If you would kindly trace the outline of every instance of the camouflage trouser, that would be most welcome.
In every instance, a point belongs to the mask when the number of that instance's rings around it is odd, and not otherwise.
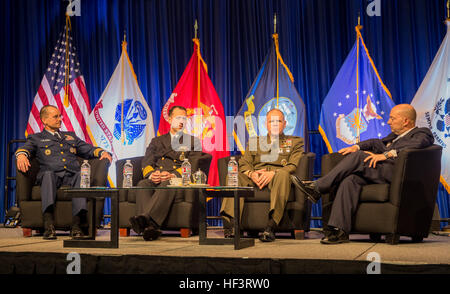
[[[290,192],[291,186],[290,173],[286,171],[280,169],[276,173],[272,180],[271,180],[267,186],[270,191],[270,209],[268,212],[268,217],[272,212],[272,218],[278,225],[281,220],[283,216],[285,208]],[[223,198],[222,206],[220,211],[222,216],[223,216],[229,220],[228,217],[234,217],[234,198]],[[239,172],[239,186],[257,186],[245,175]],[[242,216],[242,212],[244,207],[244,200],[242,197],[240,200],[240,216]]]

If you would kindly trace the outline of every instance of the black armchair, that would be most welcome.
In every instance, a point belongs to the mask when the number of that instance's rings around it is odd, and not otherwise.
[[[21,212],[21,225],[24,236],[31,236],[33,230],[43,231],[44,227],[41,202],[41,190],[39,185],[35,185],[36,181],[36,177],[39,171],[39,162],[35,159],[30,160],[31,168],[25,173],[18,171],[16,177],[16,196]],[[61,187],[57,192],[54,214],[55,228],[58,230],[70,230],[72,223],[72,202],[70,198],[66,198]],[[91,186],[106,186],[107,182],[107,173],[110,162],[106,159],[101,160],[97,159],[92,159],[88,161],[91,166]],[[100,225],[103,217],[103,212],[104,200],[97,200],[96,205],[96,226]],[[78,158],[81,166],[83,158]]]
[[[286,231],[292,233],[296,239],[304,239],[304,232],[309,231],[310,225],[311,203],[306,200],[306,195],[292,184],[291,192],[286,206],[284,215],[277,229],[280,232]],[[256,237],[260,231],[264,230],[267,224],[267,214],[270,208],[270,192],[266,186],[261,190],[257,189],[254,198],[246,198],[245,201],[241,221],[241,228],[251,236]],[[313,177],[313,168],[315,157],[315,153],[306,153],[301,158],[295,174],[302,180],[311,180]],[[227,168],[230,157],[226,157],[218,160],[219,175],[220,185],[226,185]],[[235,159],[239,161],[240,155],[236,155]]]
[[[197,192],[193,193],[183,193],[183,199],[177,199],[172,206],[166,221],[162,225],[162,229],[175,230],[179,230],[182,237],[189,237],[191,233],[196,234],[198,230],[199,205]],[[136,193],[132,190],[121,190],[119,193],[119,223],[120,237],[129,236],[131,225],[128,220],[132,217],[136,215]],[[213,157],[209,154],[205,153],[196,161],[191,162],[191,167],[193,172],[197,171],[199,168],[208,175],[210,164]],[[138,182],[143,179],[142,168],[141,164],[143,157],[134,157],[129,159],[133,165],[133,186],[137,186]],[[123,181],[123,167],[127,159],[123,159],[116,162],[116,167],[117,183],[118,187],[122,187]]]
[[[394,166],[395,170],[391,184],[370,184],[363,187],[360,196],[359,205],[352,219],[352,233],[370,234],[371,241],[379,242],[382,235],[386,235],[386,242],[394,245],[398,243],[401,235],[411,237],[414,242],[420,242],[428,236],[435,206],[440,174],[442,146],[433,145],[424,149],[416,149],[402,150],[399,154]],[[333,153],[322,156],[322,175],[326,174],[344,158],[340,153]],[[331,211],[335,190],[322,196],[322,217],[324,228],[326,228]]]

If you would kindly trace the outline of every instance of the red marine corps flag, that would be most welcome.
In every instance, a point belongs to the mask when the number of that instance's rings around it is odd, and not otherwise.
[[[91,110],[89,99],[86,89],[84,79],[80,71],[80,65],[77,59],[75,47],[72,44],[72,38],[70,35],[70,18],[66,15],[66,22],[64,30],[61,33],[55,47],[48,67],[44,75],[33,103],[28,122],[25,135],[37,133],[43,131],[43,126],[39,116],[39,112],[42,107],[46,105],[54,105],[59,109],[63,117],[61,128],[62,131],[74,131],[78,137],[86,142],[91,143],[86,127],[87,118]]]
[[[223,106],[207,73],[207,66],[202,57],[200,51],[199,39],[194,38],[194,52],[186,68],[174,90],[162,110],[158,131],[158,135],[166,134],[170,129],[169,118],[168,113],[171,107],[178,105],[186,108],[188,119],[185,130],[189,134],[199,138],[202,142],[203,151],[209,153],[213,156],[208,177],[208,184],[216,186],[219,185],[219,180],[217,164],[218,158],[229,156],[227,140],[226,124]]]

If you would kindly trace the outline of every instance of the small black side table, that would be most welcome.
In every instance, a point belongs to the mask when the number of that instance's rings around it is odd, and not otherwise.
[[[243,197],[254,197],[254,187],[242,187],[220,186],[216,187],[207,187],[200,189],[199,202],[199,244],[202,245],[234,245],[234,249],[237,250],[249,247],[254,246],[255,242],[253,238],[240,238],[240,203],[239,199]],[[206,197],[234,197],[234,221],[235,219],[234,230],[235,234],[233,239],[225,238],[207,238],[206,221]]]
[[[64,192],[68,198],[86,198],[88,203],[92,203],[88,214],[89,228],[89,236],[79,240],[64,240],[63,247],[93,248],[118,248],[119,246],[118,222],[119,218],[119,189],[103,187],[93,187],[89,188],[68,188]],[[111,200],[111,220],[110,241],[101,241],[95,240],[95,222],[96,200],[105,198],[110,196]]]

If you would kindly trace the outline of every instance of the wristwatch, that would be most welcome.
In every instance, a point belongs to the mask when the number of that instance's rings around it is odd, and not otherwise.
[[[386,158],[387,159],[390,157],[388,155],[391,153],[388,151],[384,152],[383,154]]]

